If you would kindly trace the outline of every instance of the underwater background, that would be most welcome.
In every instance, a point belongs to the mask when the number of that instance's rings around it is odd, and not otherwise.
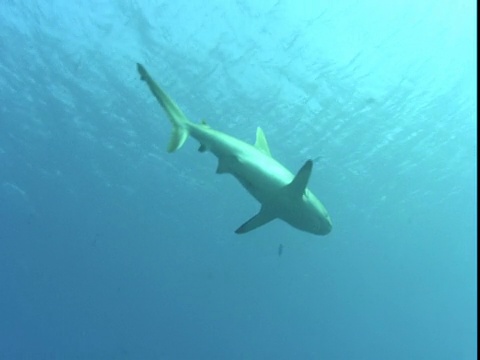
[[[0,13],[0,359],[476,359],[477,346],[477,174],[477,137],[476,2],[472,0],[378,1],[219,0],[137,1],[1,0]],[[257,125],[263,127],[273,156],[295,174],[308,158],[316,160],[309,186],[327,208],[333,220],[333,231],[325,237],[301,232],[278,220],[242,236],[233,231],[258,211],[259,205],[231,175],[215,175],[217,160],[211,153],[200,154],[194,138],[173,154],[166,153],[171,125],[135,69],[137,61],[142,63],[195,123],[205,118],[211,127],[253,144]]]

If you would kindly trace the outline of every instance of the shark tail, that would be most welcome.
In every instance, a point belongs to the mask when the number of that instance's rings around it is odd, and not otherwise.
[[[189,126],[190,122],[180,109],[176,103],[160,88],[147,71],[141,64],[137,63],[137,68],[142,80],[146,82],[150,90],[167,114],[170,121],[173,127],[172,130],[169,143],[167,149],[168,152],[174,152],[182,146],[186,140],[189,134]]]

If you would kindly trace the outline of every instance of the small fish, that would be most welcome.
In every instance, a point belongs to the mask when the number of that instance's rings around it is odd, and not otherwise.
[[[280,244],[278,248],[278,256],[281,256],[283,252],[283,244]]]

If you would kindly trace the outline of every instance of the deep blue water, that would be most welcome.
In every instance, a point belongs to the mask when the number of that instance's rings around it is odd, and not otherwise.
[[[0,15],[0,359],[476,359],[477,346],[477,268],[476,7],[474,0],[406,1],[181,0],[175,1],[25,1],[1,0]],[[216,159],[210,154],[197,153],[198,144],[191,138],[177,153],[166,153],[170,127],[166,117],[136,72],[136,61],[144,64],[194,122],[206,119],[212,127],[252,143],[257,125],[265,131],[273,156],[295,173],[308,157],[316,160],[309,186],[328,208],[334,224],[332,233],[324,237],[306,234],[277,221],[240,237],[232,231],[258,211],[260,205],[229,175],[215,175]]]

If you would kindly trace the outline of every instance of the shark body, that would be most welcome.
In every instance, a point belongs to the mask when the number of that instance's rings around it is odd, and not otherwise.
[[[165,111],[173,127],[167,152],[173,152],[181,147],[189,135],[196,139],[200,144],[199,152],[211,151],[218,159],[217,174],[230,173],[238,180],[249,193],[261,203],[260,211],[236,230],[237,234],[245,233],[255,229],[277,218],[300,230],[319,235],[326,235],[332,230],[332,224],[329,214],[323,205],[307,187],[313,165],[313,160],[307,160],[295,176],[281,164],[272,157],[263,130],[257,128],[255,145],[251,145],[224,133],[211,128],[205,123],[196,124],[188,120],[177,105],[157,84],[141,64],[137,64],[137,69],[141,77],[147,84],[150,90]]]

